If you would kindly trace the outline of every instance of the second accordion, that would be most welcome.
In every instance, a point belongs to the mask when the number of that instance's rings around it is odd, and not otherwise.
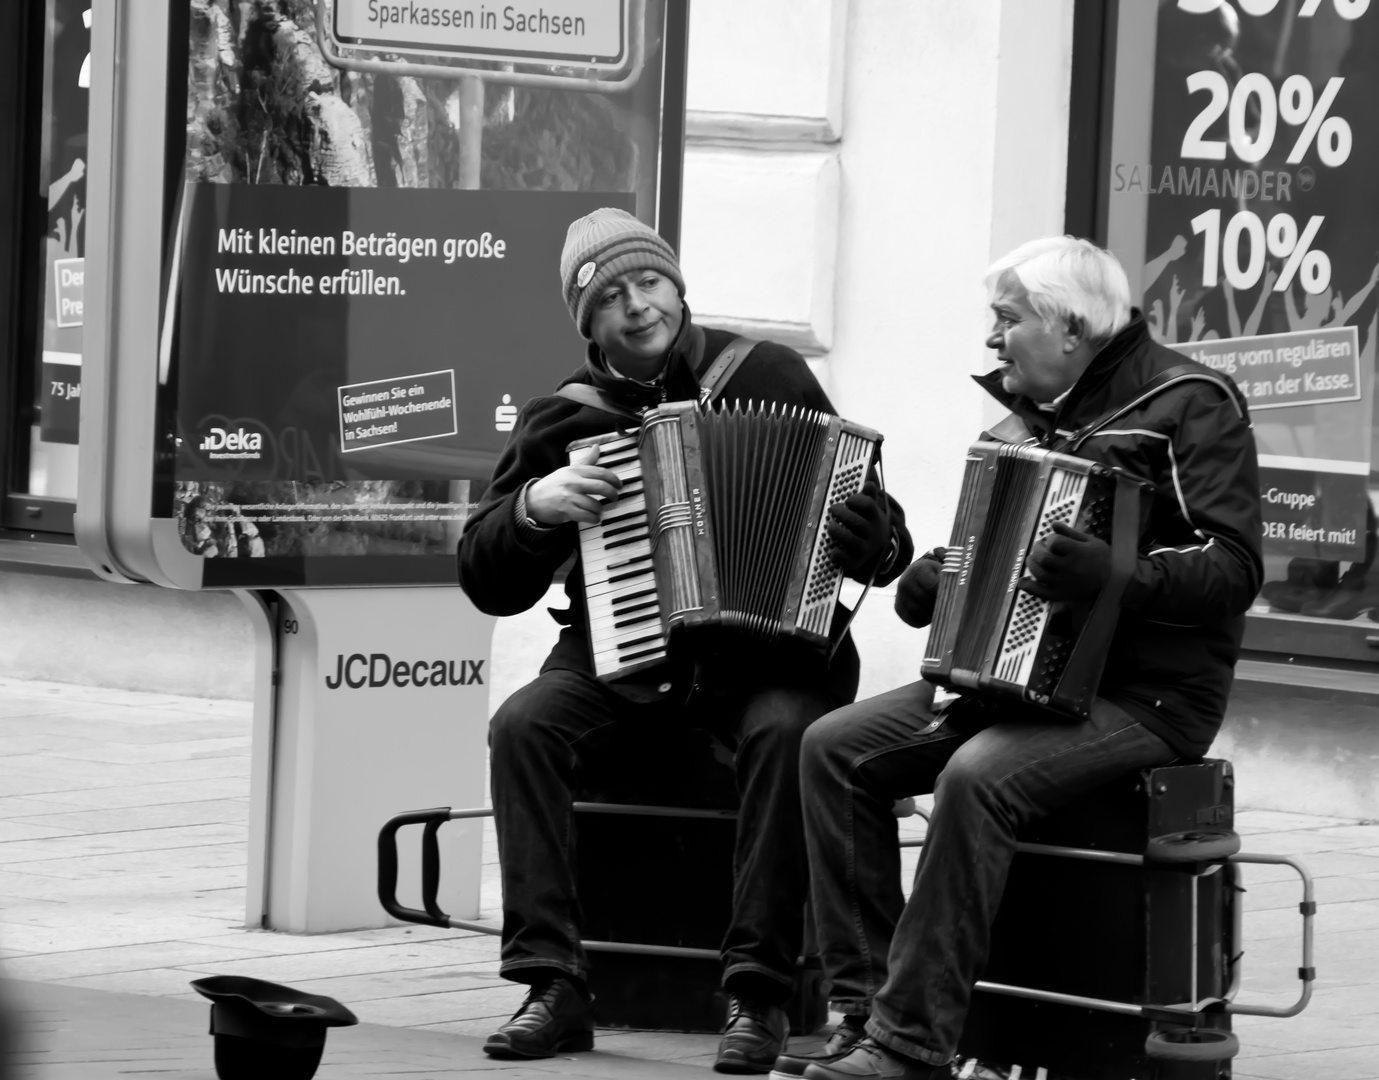
[[[828,507],[862,489],[882,438],[879,433],[819,411],[773,405],[706,406],[677,401],[647,411],[639,428],[571,442],[569,452],[596,445],[600,452],[596,465],[616,471],[623,483],[617,499],[604,506],[599,523],[579,525],[580,553],[595,674],[606,679],[625,677],[664,662],[673,632],[703,627],[727,627],[759,640],[799,639],[826,651],[843,574],[832,559],[832,544],[826,532]]]
[[[998,699],[1040,706],[1079,720],[1089,716],[1116,624],[1120,599],[1137,561],[1141,502],[1152,486],[1117,469],[1066,454],[1025,445],[978,441],[968,452],[958,511],[940,576],[933,619],[921,669],[924,679],[957,690],[975,690]],[[1034,545],[1051,533],[1057,521],[1112,545],[1111,576],[1093,603],[1046,602],[1018,588]]]

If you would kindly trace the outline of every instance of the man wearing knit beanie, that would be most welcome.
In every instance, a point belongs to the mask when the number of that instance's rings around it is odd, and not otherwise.
[[[590,732],[617,724],[708,726],[732,748],[740,801],[732,917],[721,947],[730,1016],[714,1068],[726,1073],[768,1073],[785,1043],[788,1025],[781,1005],[791,994],[809,887],[798,791],[798,752],[804,730],[815,718],[855,698],[860,662],[847,635],[830,661],[796,642],[763,646],[714,630],[685,643],[672,638],[671,660],[644,679],[601,680],[593,674],[583,576],[577,564],[565,581],[569,609],[551,612],[563,630],[537,677],[502,703],[491,720],[492,789],[503,884],[504,926],[500,974],[532,987],[518,1013],[491,1036],[484,1049],[495,1058],[540,1058],[593,1047],[593,1022],[572,862],[572,789],[577,751],[588,749]],[[776,343],[735,341],[731,333],[696,326],[684,301],[685,285],[675,252],[653,229],[625,211],[604,207],[570,224],[560,263],[560,287],[575,326],[587,343],[583,366],[552,394],[525,403],[481,502],[468,521],[458,552],[460,582],[475,605],[489,614],[515,615],[542,601],[558,570],[578,552],[578,522],[598,522],[605,503],[619,495],[620,477],[597,463],[597,451],[567,456],[570,442],[634,425],[642,410],[665,401],[703,400],[701,379],[724,397],[835,412],[802,356]],[[829,529],[841,569],[861,582],[889,583],[910,561],[913,549],[899,504],[871,485],[830,509]],[[646,761],[649,774],[674,773],[675,760]],[[733,369],[725,360],[750,353]]]
[[[644,269],[655,271],[674,285],[678,299],[683,300],[685,287],[676,255],[667,242],[651,228],[626,211],[614,208],[602,208],[578,219],[569,226],[560,264],[560,274],[564,299],[581,337],[589,339],[594,301],[603,295],[605,287],[621,274]],[[671,343],[667,341],[660,344],[660,355],[664,356]]]

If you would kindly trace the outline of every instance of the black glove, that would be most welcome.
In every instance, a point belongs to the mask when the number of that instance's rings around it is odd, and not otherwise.
[[[895,612],[908,625],[918,628],[928,626],[932,621],[938,585],[946,549],[937,548],[920,557],[907,568],[898,580],[895,604]]]
[[[1034,596],[1047,601],[1089,601],[1095,598],[1109,579],[1111,568],[1111,550],[1108,544],[1061,523],[1054,523],[1052,532],[1036,544],[1027,561],[1027,576],[1020,580],[1019,587]]]
[[[889,506],[879,494],[875,482],[867,481],[861,490],[829,508],[830,519],[827,525],[827,533],[834,545],[833,560],[847,574],[854,575],[871,569],[880,559],[890,539]]]

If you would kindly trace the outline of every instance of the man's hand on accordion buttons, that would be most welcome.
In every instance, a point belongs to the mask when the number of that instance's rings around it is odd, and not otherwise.
[[[599,452],[597,447],[587,447],[578,452],[572,464],[556,470],[532,484],[526,493],[526,512],[530,518],[544,525],[554,525],[570,521],[592,523],[599,521],[604,503],[616,497],[621,487],[621,479],[612,470],[595,465]]]
[[[890,527],[888,506],[875,483],[868,480],[861,490],[829,508],[830,519],[827,525],[827,532],[834,545],[833,559],[844,572],[851,575],[870,570],[882,557],[890,538]]]
[[[1089,601],[1095,598],[1109,579],[1111,567],[1111,550],[1108,544],[1061,523],[1054,523],[1052,532],[1036,544],[1027,561],[1027,576],[1020,580],[1019,587],[1030,594],[1046,601]]]
[[[894,607],[897,614],[906,624],[918,628],[926,627],[932,622],[939,580],[946,549],[936,548],[920,557],[907,568],[898,580]]]

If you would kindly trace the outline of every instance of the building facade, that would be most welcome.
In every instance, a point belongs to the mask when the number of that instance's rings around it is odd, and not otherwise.
[[[1237,762],[1240,804],[1369,818],[1377,812],[1378,582],[1368,584],[1375,546],[1371,486],[1375,239],[1379,211],[1362,195],[1374,138],[1362,125],[1379,17],[1365,0],[1164,0],[993,0],[922,4],[901,0],[695,0],[691,6],[681,251],[689,304],[700,321],[790,345],[804,353],[842,414],[884,432],[883,469],[921,549],[946,543],[956,504],[963,449],[995,415],[969,377],[989,368],[984,267],[1024,239],[1069,231],[1113,246],[1157,335],[1252,388],[1266,499],[1268,584],[1251,614],[1230,717],[1216,750]],[[25,0],[0,12],[8,62],[0,99],[0,229],[1,437],[6,483],[0,556],[0,674],[211,696],[253,695],[253,638],[240,600],[224,591],[186,592],[102,581],[73,544],[81,358],[84,183],[90,4],[84,0]],[[924,635],[900,624],[884,591],[868,598],[856,623],[865,695],[917,677]],[[491,668],[493,704],[535,673],[556,629],[541,606],[498,625]]]

